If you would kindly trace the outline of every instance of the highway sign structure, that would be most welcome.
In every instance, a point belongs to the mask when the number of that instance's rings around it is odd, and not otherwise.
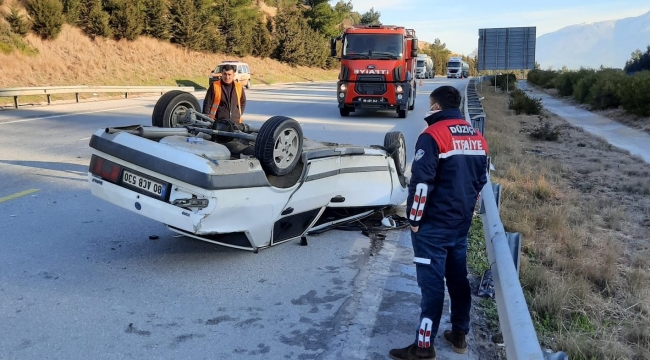
[[[478,59],[477,70],[521,70],[534,69],[535,65],[536,27],[514,27],[510,28],[499,28],[479,29],[478,52]]]

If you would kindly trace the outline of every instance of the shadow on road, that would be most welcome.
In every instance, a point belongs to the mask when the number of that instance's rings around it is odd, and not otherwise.
[[[190,80],[181,79],[177,79],[175,80],[178,86],[190,86],[194,87],[196,91],[205,90],[207,90],[207,88],[195,82]]]

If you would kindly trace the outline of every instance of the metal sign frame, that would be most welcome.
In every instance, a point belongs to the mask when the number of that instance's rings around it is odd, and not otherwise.
[[[481,71],[486,70],[531,70],[535,68],[536,27],[512,27],[510,28],[499,28],[479,29],[478,52],[478,59],[477,70]]]

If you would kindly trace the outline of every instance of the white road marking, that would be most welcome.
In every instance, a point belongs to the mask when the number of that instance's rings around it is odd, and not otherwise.
[[[54,115],[16,120],[7,121],[3,122],[0,122],[0,125],[7,124],[24,122],[49,119],[69,116],[73,116],[98,113],[114,111],[121,110],[131,109],[139,107],[143,107],[145,105],[135,105],[133,106],[114,108],[82,112],[70,113]]]

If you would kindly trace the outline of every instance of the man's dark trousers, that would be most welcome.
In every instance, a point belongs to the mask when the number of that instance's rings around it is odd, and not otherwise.
[[[470,320],[469,315],[471,307],[471,291],[469,283],[466,263],[467,253],[467,240],[469,227],[458,229],[442,229],[426,223],[421,223],[417,233],[411,232],[417,275],[417,281],[422,293],[421,306],[420,327],[416,336],[416,344],[434,338],[438,330],[444,304],[445,278],[451,302],[451,315],[452,331],[468,333]],[[427,347],[423,343],[420,347]]]

